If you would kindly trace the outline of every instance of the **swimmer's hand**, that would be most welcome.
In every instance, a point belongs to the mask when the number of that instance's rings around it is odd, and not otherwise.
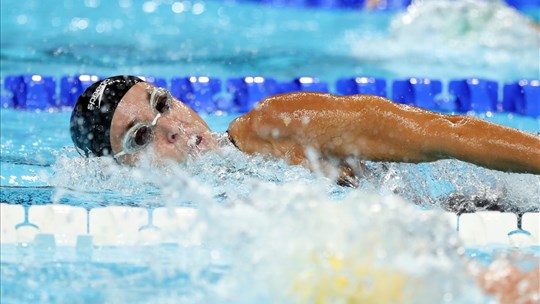
[[[473,263],[469,266],[469,270],[475,277],[480,287],[487,293],[496,297],[501,304],[522,303],[537,303],[540,299],[540,269],[537,258],[530,256],[531,262],[537,265],[530,270],[523,270],[516,266],[512,262],[507,259],[497,259],[486,269],[481,269]],[[520,260],[528,259],[526,257],[520,257]]]
[[[346,164],[342,164],[339,169],[339,173],[340,173],[336,181],[337,184],[344,187],[358,188],[359,186],[359,179],[352,168]]]
[[[358,188],[360,183],[360,179],[365,177],[367,167],[363,161],[353,160],[342,161],[338,161],[318,160],[316,168],[314,168],[313,164],[308,163],[302,164],[306,167],[313,171],[320,171],[325,176],[335,179],[337,185],[344,187]]]

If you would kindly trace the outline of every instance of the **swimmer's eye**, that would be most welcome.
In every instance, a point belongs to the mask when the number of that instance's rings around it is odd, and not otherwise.
[[[172,97],[168,91],[164,89],[155,89],[151,94],[151,105],[154,110],[158,113],[162,114],[168,111],[170,108],[172,104]]]
[[[128,131],[124,137],[122,142],[122,146],[123,150],[115,154],[113,158],[117,158],[123,155],[129,154],[133,154],[143,149],[150,144],[153,139],[153,128],[156,124],[158,119],[162,114],[158,113],[154,119],[151,124],[147,124],[139,123],[132,127]]]
[[[144,125],[136,129],[133,134],[131,138],[131,141],[130,148],[134,149],[138,149],[143,147],[149,144],[152,138],[152,129],[150,126]]]
[[[154,133],[152,129],[152,125],[138,124],[131,128],[128,132],[124,138],[124,141],[122,145],[123,150],[114,157],[126,154],[131,154],[135,153],[139,151],[150,144],[154,135]]]
[[[160,96],[156,102],[156,103],[154,107],[158,113],[163,113],[169,110],[169,101],[167,96]]]

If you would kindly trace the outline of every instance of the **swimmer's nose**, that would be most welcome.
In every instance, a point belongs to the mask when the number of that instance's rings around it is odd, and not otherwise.
[[[162,136],[170,143],[175,143],[180,137],[179,130],[177,130],[172,127],[172,123],[166,118],[168,117],[160,117],[157,121],[157,122],[154,128]]]
[[[170,143],[174,143],[178,140],[179,136],[179,132],[177,132],[170,130],[171,131],[167,131],[166,138],[167,136],[167,141]]]

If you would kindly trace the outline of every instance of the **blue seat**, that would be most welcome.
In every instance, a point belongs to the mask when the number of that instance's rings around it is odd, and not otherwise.
[[[441,81],[424,78],[411,78],[406,80],[397,80],[393,82],[392,89],[392,97],[393,101],[404,104],[414,105],[426,109],[437,109],[438,105],[435,97],[442,92],[442,85]]]
[[[357,77],[353,78],[341,78],[337,80],[336,85],[336,92],[342,95],[365,94],[375,95],[379,96],[386,97],[386,81],[383,79],[379,79],[371,77]]]
[[[411,78],[410,82],[414,90],[415,100],[415,105],[422,108],[427,109],[435,109],[439,107],[436,100],[437,95],[441,94],[442,90],[442,85],[441,81],[437,80],[426,79],[418,78]]]
[[[306,6],[322,8],[336,8],[340,7],[340,4],[341,0],[307,0],[306,2]]]
[[[506,3],[509,5],[514,7],[518,9],[538,9],[540,6],[540,2],[537,0],[506,0]]]
[[[520,87],[522,88],[524,97],[524,104],[516,104],[516,111],[521,114],[536,118],[540,118],[540,80],[531,80],[533,81],[520,82]]]
[[[247,112],[253,108],[258,102],[267,97],[276,94],[277,90],[277,81],[271,78],[257,77],[246,77],[242,78],[232,78],[227,81],[227,90],[233,97],[233,104],[235,108],[234,111]],[[221,109],[224,110],[232,110],[230,109]]]
[[[505,112],[516,112],[516,104],[523,104],[523,93],[518,83],[509,83],[504,85],[503,90],[503,95],[501,107],[501,110]]]
[[[461,112],[465,112],[470,110],[470,95],[468,86],[466,80],[454,80],[449,82],[448,87],[448,92],[453,98],[456,105],[456,110]]]
[[[365,0],[307,0],[306,3],[307,7],[308,6],[323,8],[352,8],[359,9],[364,7]]]
[[[253,0],[255,1],[259,1],[263,3],[268,4],[275,6],[288,6],[303,7],[307,5],[308,4],[308,0]]]
[[[14,101],[12,97],[4,94],[1,94],[0,97],[0,107],[3,108],[14,108],[15,106]]]
[[[301,91],[295,82],[278,82],[277,84],[276,93],[279,94],[294,92]]]
[[[106,78],[96,75],[80,74],[82,75],[78,75],[78,80],[80,81],[81,87],[83,91],[96,82],[100,80]]]
[[[61,77],[60,90],[60,96],[58,104],[59,107],[73,107],[75,104],[78,98],[84,91],[87,88],[92,84],[100,80],[101,77],[94,75],[84,75],[65,76]]]
[[[290,82],[286,82],[278,83],[277,88],[277,93],[285,93],[302,91],[321,92],[328,92],[328,84],[325,82],[321,82],[318,78],[310,77],[300,77],[294,79]]]
[[[221,80],[216,78],[189,76],[191,77],[178,77],[171,80],[171,94],[181,101],[185,103],[197,112],[211,112],[217,110],[217,99],[216,94],[221,93]]]
[[[167,86],[167,82],[165,78],[161,78],[150,76],[138,76],[145,81],[154,85],[157,87],[168,88]]]
[[[75,76],[62,76],[60,82],[60,93],[59,102],[60,106],[74,106],[78,97],[82,92],[80,85],[78,85],[78,81]]]
[[[45,109],[56,106],[55,95],[56,97],[56,82],[53,77],[47,76],[26,74],[24,75],[17,75],[7,76],[5,79],[5,87],[7,91],[11,93],[11,102],[7,102],[6,105],[10,105],[16,108],[32,110]]]
[[[15,108],[18,107],[18,104],[25,103],[26,97],[26,85],[25,87],[23,76],[19,75],[7,75],[4,80],[4,87],[8,93],[9,92],[10,96],[7,96],[8,100],[5,105],[9,107],[10,106]]]
[[[471,111],[484,112],[497,110],[498,98],[498,83],[494,81],[475,78],[469,78],[471,79],[449,81],[449,93],[454,96],[458,111],[464,112]]]
[[[392,87],[392,99],[394,102],[413,105],[414,103],[414,94],[413,89],[409,82],[405,80],[398,80],[393,82]]]
[[[349,8],[358,9],[363,8],[365,4],[365,0],[339,0],[339,7],[344,8]]]
[[[502,107],[504,111],[509,111],[535,118],[540,117],[540,80],[522,80],[516,83],[506,84],[503,90],[503,98]]]
[[[411,4],[412,0],[387,0],[385,1],[381,1],[377,4],[375,8],[378,10],[401,10],[405,9]]]
[[[18,107],[30,110],[41,110],[57,106],[55,98],[56,92],[56,82],[54,78],[50,76],[34,75],[24,75],[23,77],[26,88],[26,100],[22,103],[18,104]]]

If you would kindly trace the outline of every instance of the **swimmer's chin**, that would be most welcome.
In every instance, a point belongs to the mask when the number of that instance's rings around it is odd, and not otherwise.
[[[219,147],[213,136],[209,141],[207,137],[202,136],[191,139],[193,141],[188,143],[189,147],[188,153],[181,155],[161,155],[152,150],[140,154],[137,158],[126,164],[134,167],[153,168],[157,168],[164,167],[176,164],[181,164],[193,162],[208,153],[215,153],[219,152]]]
[[[156,155],[152,153],[145,153],[139,157],[134,161],[129,163],[125,163],[125,164],[135,168],[152,169],[161,169],[189,162],[193,159],[195,159],[198,157],[189,156],[182,158],[173,157],[169,156],[162,156]]]

